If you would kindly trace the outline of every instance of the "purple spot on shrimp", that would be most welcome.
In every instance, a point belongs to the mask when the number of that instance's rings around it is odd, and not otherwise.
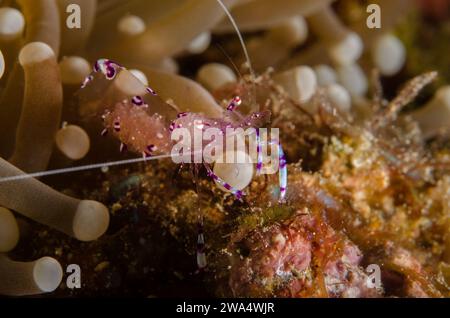
[[[132,103],[137,106],[142,106],[144,103],[144,101],[142,97],[138,96],[134,96],[132,99]]]
[[[121,128],[120,122],[115,122],[114,125],[114,129],[116,132],[120,132]]]
[[[176,123],[175,125],[175,122],[172,122],[169,127],[169,131],[172,132],[174,131]]]
[[[157,94],[152,88],[148,87],[146,89],[147,92],[155,96],[157,96]]]

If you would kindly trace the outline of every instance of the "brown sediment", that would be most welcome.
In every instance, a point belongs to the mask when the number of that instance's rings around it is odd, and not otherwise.
[[[47,44],[40,42],[34,42],[26,45],[21,51],[19,58],[21,64],[24,69],[25,77],[25,87],[24,100],[21,114],[17,129],[15,148],[10,160],[12,164],[27,172],[37,172],[46,170],[53,148],[56,132],[60,124],[63,98],[61,81],[59,71],[59,67],[53,51]]]
[[[23,172],[4,160],[0,159],[0,202],[1,205],[17,212],[37,222],[47,225],[82,241],[90,241],[95,240],[105,233],[109,223],[109,216],[108,209],[99,202],[86,200],[79,200],[60,193],[54,190],[32,177],[27,175]]]

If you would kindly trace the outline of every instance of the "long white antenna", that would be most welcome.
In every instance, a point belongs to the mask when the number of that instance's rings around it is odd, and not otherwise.
[[[231,23],[236,32],[243,50],[246,61],[247,62],[252,79],[254,81],[256,80],[256,76],[252,66],[251,60],[244,40],[242,35],[231,13],[221,0],[216,0],[223,9]]]
[[[87,165],[73,167],[60,169],[50,170],[33,173],[25,174],[27,173],[12,176],[4,177],[0,177],[0,183],[16,181],[32,178],[37,178],[45,176],[55,175],[92,170],[112,167],[113,166],[118,166],[138,163],[169,158],[173,158],[173,154],[167,155],[162,155],[150,157],[143,157],[131,159],[116,161],[107,162]],[[198,151],[196,152],[190,152],[191,155],[199,153]]]

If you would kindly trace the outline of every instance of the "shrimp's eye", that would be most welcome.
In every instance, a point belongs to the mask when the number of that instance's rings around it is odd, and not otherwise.
[[[108,66],[106,69],[106,74],[105,74],[107,79],[110,80],[114,79],[114,78],[116,74],[116,70],[112,66]]]

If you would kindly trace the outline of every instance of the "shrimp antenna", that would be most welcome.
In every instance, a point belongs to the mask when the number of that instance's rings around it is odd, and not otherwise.
[[[216,0],[223,9],[228,18],[236,32],[240,42],[250,73],[253,82],[257,81],[256,80],[256,77],[247,48],[241,32],[236,22],[231,13],[221,0]],[[255,101],[256,99],[256,91],[255,93]]]

